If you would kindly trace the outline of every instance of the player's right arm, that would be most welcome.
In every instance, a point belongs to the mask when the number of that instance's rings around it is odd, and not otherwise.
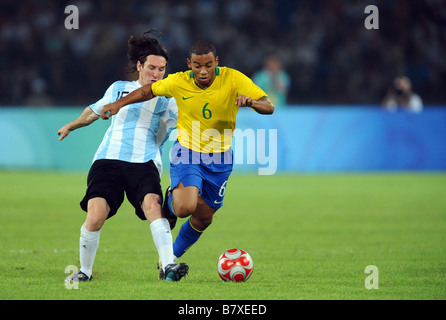
[[[98,119],[99,119],[99,117],[89,106],[84,109],[84,110],[78,118],[68,123],[58,130],[59,140],[60,141],[64,139],[70,132],[76,129],[89,125]]]
[[[152,92],[151,88],[151,84],[146,84],[140,88],[130,93],[116,101],[112,103],[105,105],[102,110],[100,114],[101,118],[105,120],[118,113],[121,108],[127,105],[134,103],[146,101],[151,99],[156,96]]]

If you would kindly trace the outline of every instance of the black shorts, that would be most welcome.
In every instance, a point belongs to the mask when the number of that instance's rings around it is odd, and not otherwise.
[[[160,176],[155,164],[151,161],[144,163],[133,163],[117,160],[100,159],[95,161],[90,169],[87,180],[87,188],[86,193],[80,204],[81,208],[87,212],[88,201],[93,198],[100,197],[106,200],[110,208],[110,212],[107,219],[115,215],[117,211],[123,202],[125,193],[129,201],[135,209],[135,214],[142,220],[147,220],[141,208],[141,204],[145,196],[149,193],[153,193],[159,195],[162,203],[163,196],[160,181]]]

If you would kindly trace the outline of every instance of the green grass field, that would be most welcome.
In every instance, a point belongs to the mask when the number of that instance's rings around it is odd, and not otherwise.
[[[224,206],[217,214],[213,223],[198,242],[180,259],[190,265],[189,276],[177,283],[168,283],[157,280],[156,263],[158,259],[147,222],[142,222],[136,217],[127,201],[115,217],[106,222],[103,228],[94,268],[94,280],[88,283],[80,283],[79,289],[67,289],[63,282],[66,266],[78,264],[79,229],[85,217],[78,204],[84,193],[86,185],[86,173],[0,172],[0,299],[118,299],[241,300],[361,299],[408,299],[446,299],[446,174],[374,174],[284,175],[265,176],[233,174],[229,181]],[[242,248],[250,253],[254,261],[254,273],[247,283],[225,283],[219,279],[216,270],[216,262],[221,252],[234,247]],[[379,289],[365,289],[365,269],[370,264],[379,269]],[[168,185],[168,176],[163,176],[163,188]],[[178,226],[172,234],[178,234]]]

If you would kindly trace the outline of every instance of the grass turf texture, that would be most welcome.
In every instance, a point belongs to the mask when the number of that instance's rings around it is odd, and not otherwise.
[[[79,284],[79,289],[68,290],[63,282],[67,265],[79,265],[78,250],[80,227],[86,217],[77,205],[84,194],[86,183],[86,173],[0,172],[0,299],[166,299],[193,300],[209,299],[228,300],[251,299],[258,300],[339,299],[446,299],[446,174],[376,174],[286,175],[262,176],[233,174],[229,180],[224,206],[216,215],[213,223],[198,242],[180,259],[190,265],[189,276],[177,283],[168,283],[157,280],[156,263],[158,259],[148,223],[139,220],[126,200],[117,215],[104,224],[93,272],[94,281]],[[247,283],[225,283],[217,276],[216,263],[221,252],[236,247],[249,251],[254,261],[254,273]],[[373,264],[379,269],[379,289],[365,289],[365,267]],[[177,234],[180,226],[185,220],[179,220],[173,236]],[[163,176],[163,187],[167,186],[169,177]]]

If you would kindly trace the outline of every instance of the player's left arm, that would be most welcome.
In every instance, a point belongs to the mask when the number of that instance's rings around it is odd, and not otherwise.
[[[250,97],[243,95],[239,95],[236,99],[235,104],[240,107],[250,107],[260,114],[272,114],[274,111],[274,106],[268,97],[263,97],[257,100],[253,99]]]
[[[70,132],[82,127],[88,126],[89,125],[98,119],[99,119],[99,116],[93,112],[91,108],[89,106],[84,109],[84,110],[78,118],[68,123],[58,130],[59,140],[60,141],[64,139]]]

